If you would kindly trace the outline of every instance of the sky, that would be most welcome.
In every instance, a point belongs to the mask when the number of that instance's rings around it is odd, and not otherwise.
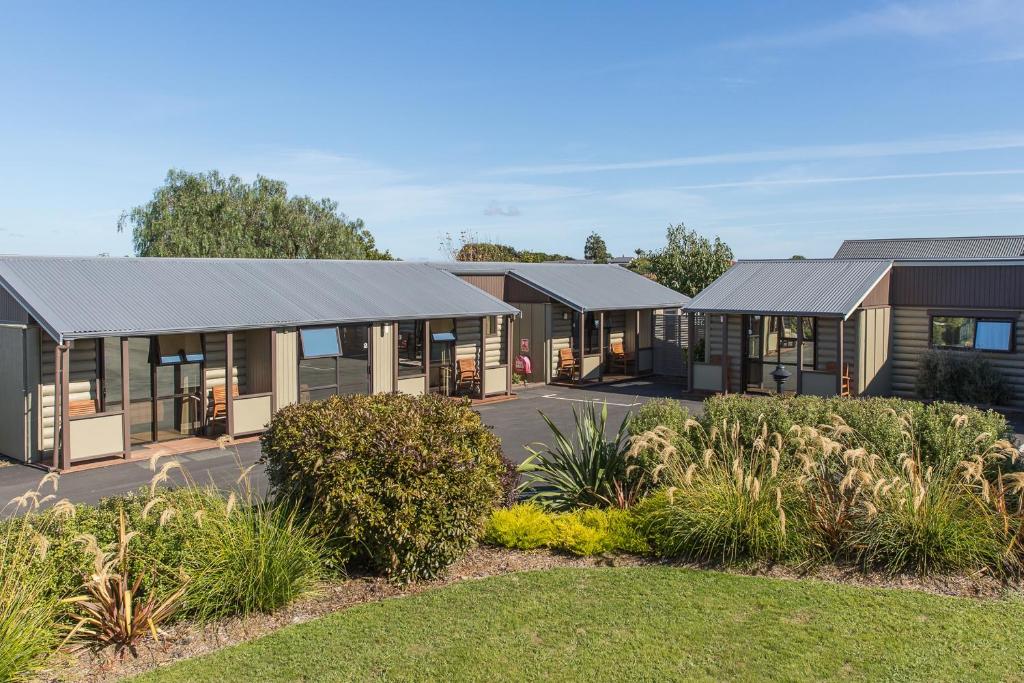
[[[129,255],[131,236],[116,231],[120,213],[150,199],[170,168],[281,179],[292,193],[333,198],[348,216],[362,218],[381,247],[404,259],[439,258],[442,235],[467,233],[519,247],[581,256],[586,235],[597,230],[615,255],[661,246],[667,225],[678,223],[728,242],[738,258],[829,257],[844,238],[1024,233],[1024,1],[1004,0],[913,2],[669,2],[263,3],[3,2],[0,29],[0,253]]]

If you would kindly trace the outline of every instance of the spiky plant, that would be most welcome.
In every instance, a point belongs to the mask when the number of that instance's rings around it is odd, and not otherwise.
[[[78,539],[85,547],[85,552],[93,557],[94,571],[84,584],[84,594],[64,599],[72,606],[76,622],[68,634],[68,643],[98,651],[111,647],[115,656],[123,657],[126,651],[137,657],[137,644],[145,636],[150,635],[159,641],[160,625],[173,616],[187,587],[187,579],[183,580],[182,585],[167,596],[159,597],[151,593],[144,597],[140,595],[144,576],[140,573],[133,578],[130,574],[129,562],[130,544],[137,534],[128,530],[123,510],[119,517],[118,540],[114,551],[104,551],[92,536],[84,535]]]
[[[626,415],[615,434],[610,439],[606,434],[608,416],[607,403],[586,402],[580,409],[573,408],[574,434],[568,437],[544,412],[540,413],[554,438],[551,445],[540,444],[540,448],[528,447],[530,454],[518,469],[525,475],[524,488],[532,492],[531,499],[549,509],[561,511],[582,507],[629,507],[637,498],[637,488],[627,480],[630,441],[628,434],[630,415]]]

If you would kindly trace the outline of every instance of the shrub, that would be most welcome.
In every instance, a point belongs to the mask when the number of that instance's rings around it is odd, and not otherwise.
[[[58,643],[55,621],[59,612],[59,601],[49,593],[41,557],[45,557],[45,545],[29,517],[8,521],[0,531],[0,681],[14,681],[31,679],[34,673],[43,667]]]
[[[583,506],[591,507],[628,506],[639,496],[640,484],[628,482],[627,475],[629,415],[625,417],[616,434],[610,439],[606,437],[607,415],[607,404],[602,404],[600,411],[594,402],[588,402],[579,409],[573,408],[575,430],[571,440],[545,415],[541,413],[554,439],[553,446],[544,446],[544,450],[529,449],[531,454],[519,468],[526,476],[525,486],[534,492],[531,499],[552,510],[564,511]]]
[[[629,430],[631,437],[636,437],[660,427],[667,429],[681,438],[686,434],[686,425],[690,417],[689,412],[676,399],[658,398],[645,403],[630,421]],[[642,481],[642,493],[646,493],[656,484],[658,467],[661,463],[661,454],[656,448],[633,449],[632,472],[629,477],[631,482]]]
[[[586,556],[617,552],[635,554],[643,554],[649,551],[647,543],[637,528],[636,519],[630,511],[621,509],[601,509],[589,508],[554,516],[555,532],[554,548],[576,555]]]
[[[668,488],[641,504],[637,511],[647,538],[654,552],[660,556],[710,562],[805,560],[809,554],[806,504],[791,472],[781,467],[783,439],[779,434],[769,434],[763,422],[760,435],[750,447],[744,445],[739,424],[706,430],[692,422],[687,425],[691,447],[677,451],[667,430],[657,430],[637,438],[654,446],[661,445],[665,464],[664,477]]]
[[[974,352],[937,350],[924,352],[919,361],[914,391],[922,398],[999,405],[1007,403],[1012,397],[1012,391],[1008,382],[989,360]]]
[[[226,501],[218,498],[215,504],[205,506],[201,524],[189,540],[182,569],[192,580],[186,595],[184,609],[188,614],[202,620],[232,615],[271,611],[287,604],[313,588],[323,573],[323,540],[311,532],[308,521],[301,519],[288,505],[249,501],[243,505],[233,506],[233,497]]]
[[[360,561],[370,568],[402,581],[435,576],[459,557],[479,535],[487,514],[501,497],[500,477],[502,468],[499,440],[484,426],[467,401],[458,402],[439,397],[389,394],[366,396],[335,396],[326,400],[286,407],[276,414],[262,438],[263,457],[273,492],[280,498],[293,501],[309,515],[314,531],[330,541],[335,562]]]
[[[847,445],[881,455],[894,464],[900,455],[918,449],[924,463],[957,462],[974,451],[976,437],[986,447],[1007,436],[1010,430],[1005,417],[992,410],[983,411],[969,406],[940,403],[929,404],[897,398],[827,398],[800,396],[788,398],[731,395],[709,397],[704,404],[704,415],[701,420],[706,429],[735,424],[740,425],[742,443],[747,446],[753,444],[765,427],[769,433],[788,435],[794,426],[813,427],[832,424],[836,415],[851,432],[846,441]],[[966,427],[951,436],[946,428],[957,414],[967,419]],[[907,431],[903,423],[906,415],[915,423],[915,429]]]
[[[489,517],[483,537],[484,541],[493,545],[523,550],[528,550],[551,546],[554,537],[555,527],[550,515],[546,514],[540,506],[534,503],[524,503],[507,508],[497,509]]]
[[[544,547],[563,551],[578,555],[591,555],[615,552],[637,554],[647,553],[648,547],[637,526],[636,518],[630,511],[614,508],[587,508],[565,513],[548,512],[535,503],[524,503],[511,508],[495,510],[489,519],[483,541],[498,546],[526,550]]]

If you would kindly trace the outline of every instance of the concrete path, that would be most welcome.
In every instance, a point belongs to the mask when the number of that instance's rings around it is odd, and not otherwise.
[[[560,428],[571,431],[573,408],[588,400],[607,401],[611,431],[616,429],[627,412],[637,410],[642,403],[655,397],[679,396],[679,386],[645,381],[637,381],[611,386],[581,389],[544,386],[520,390],[518,400],[480,406],[478,410],[484,421],[502,440],[505,457],[519,463],[528,455],[524,445],[549,440],[549,431],[539,413],[544,411]],[[153,474],[146,461],[119,464],[65,474],[60,478],[58,497],[77,502],[93,503],[104,497],[135,490],[148,485]],[[258,441],[223,449],[215,449],[165,458],[178,461],[197,483],[213,482],[220,487],[233,487],[242,469],[256,463],[261,455]],[[13,498],[36,486],[44,474],[39,469],[14,464],[0,467],[0,508]],[[250,481],[257,490],[266,491],[267,483],[262,466],[257,466],[250,472]],[[694,401],[681,401],[693,412],[699,411],[702,404]]]

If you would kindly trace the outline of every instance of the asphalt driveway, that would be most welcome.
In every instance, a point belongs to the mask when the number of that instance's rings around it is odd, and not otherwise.
[[[527,456],[526,445],[549,440],[549,431],[540,414],[545,413],[562,429],[572,431],[572,409],[589,400],[608,402],[609,432],[616,430],[627,412],[636,410],[646,401],[656,397],[677,397],[680,393],[679,386],[643,380],[589,389],[579,389],[545,386],[521,389],[517,400],[480,406],[478,410],[484,421],[502,440],[504,455],[511,460],[519,463]],[[60,480],[58,496],[76,502],[96,502],[101,498],[137,489],[148,484],[152,476],[147,462],[140,461],[63,474]],[[260,455],[259,442],[250,442],[223,449],[214,449],[188,454],[173,456],[196,482],[202,483],[213,482],[219,486],[230,487],[234,485],[242,469],[256,463]],[[0,506],[35,486],[44,474],[38,469],[13,464],[0,467]],[[250,481],[259,490],[265,490],[267,483],[262,468],[258,466],[251,471]],[[702,404],[694,401],[680,401],[693,412],[698,412]]]

